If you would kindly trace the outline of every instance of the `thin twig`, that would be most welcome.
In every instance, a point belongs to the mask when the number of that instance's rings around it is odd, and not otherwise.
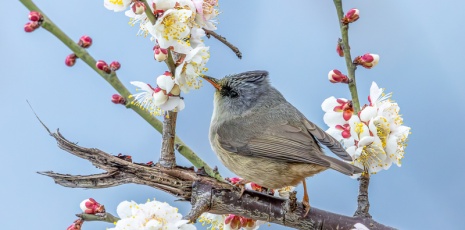
[[[120,220],[118,217],[116,217],[110,213],[105,213],[101,215],[96,215],[90,214],[83,213],[79,214],[76,214],[77,217],[79,217],[85,221],[99,221],[111,223],[114,223]]]
[[[229,42],[228,42],[226,38],[216,33],[216,32],[205,29],[204,30],[208,38],[209,38],[210,34],[212,36],[224,44],[232,50],[236,55],[240,60],[242,58],[242,54],[238,48]]]
[[[348,72],[348,76],[350,80],[349,89],[351,93],[354,112],[356,115],[360,110],[360,106],[356,83],[355,73],[356,67],[353,63],[350,52],[350,49],[348,33],[348,25],[341,22],[344,16],[343,8],[342,4],[342,0],[333,0],[335,5],[338,17],[338,21],[342,37],[339,41],[342,48],[343,48],[345,60]],[[369,211],[370,203],[369,205],[368,189],[370,177],[369,173],[363,173],[360,179],[359,185],[358,206],[357,210],[353,216],[360,217],[364,217],[371,218]]]

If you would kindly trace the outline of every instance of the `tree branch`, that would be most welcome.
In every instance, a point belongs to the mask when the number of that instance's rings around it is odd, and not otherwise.
[[[65,44],[69,48],[82,60],[105,80],[121,95],[125,98],[128,103],[126,103],[126,107],[131,109],[141,116],[145,120],[160,133],[162,133],[162,122],[161,122],[147,111],[135,106],[130,103],[133,99],[129,99],[130,92],[121,82],[114,71],[109,74],[97,69],[95,65],[96,61],[86,50],[79,46],[48,18],[45,13],[38,8],[31,0],[19,0],[23,5],[31,11],[35,11],[40,12],[43,17],[43,22],[41,26],[52,34]],[[179,153],[191,162],[195,167],[199,168],[204,167],[206,173],[220,180],[223,178],[209,166],[199,157],[195,153],[195,152],[186,145],[179,137],[175,136],[175,144],[182,147],[178,149]],[[146,8],[150,11],[150,8]]]
[[[103,188],[120,185],[126,183],[132,183],[146,185],[163,191],[191,202],[193,206],[186,218],[194,222],[205,211],[216,214],[234,214],[257,220],[261,220],[299,229],[350,229],[357,223],[361,223],[372,229],[393,229],[393,228],[382,225],[369,218],[359,217],[350,217],[312,208],[307,216],[303,217],[303,205],[299,202],[295,203],[296,209],[291,208],[294,201],[271,196],[251,191],[245,191],[242,197],[239,189],[229,184],[195,171],[191,168],[177,166],[173,168],[166,168],[159,165],[151,166],[130,162],[104,152],[98,149],[81,147],[66,139],[58,131],[50,135],[56,139],[59,147],[74,155],[87,160],[97,167],[106,171],[106,173],[84,176],[79,176],[49,172],[39,173],[54,178],[56,183],[66,187],[81,188]]]
[[[349,84],[349,89],[351,93],[352,100],[354,112],[356,115],[360,110],[360,106],[356,83],[355,73],[356,67],[352,60],[350,52],[350,48],[348,35],[348,31],[349,25],[341,22],[344,16],[343,8],[342,4],[342,0],[333,0],[336,8],[342,39],[338,41],[343,49],[345,60],[348,72],[348,76],[350,80]],[[371,218],[369,211],[370,203],[369,205],[368,190],[370,176],[367,172],[363,172],[361,176],[359,183],[358,208],[354,215],[358,217],[366,217]]]
[[[101,215],[96,215],[81,213],[82,214],[77,214],[75,215],[85,221],[101,221],[110,223],[114,223],[121,219],[116,217],[109,213],[104,213]]]
[[[238,48],[232,44],[233,43],[228,42],[226,38],[216,33],[216,32],[205,29],[204,30],[208,38],[210,38],[210,34],[212,36],[224,44],[232,50],[240,60],[242,58],[242,54]]]
[[[172,168],[176,166],[175,155],[174,151],[176,123],[177,117],[177,112],[168,111],[164,116],[163,129],[162,139],[161,156],[159,162],[163,167]]]

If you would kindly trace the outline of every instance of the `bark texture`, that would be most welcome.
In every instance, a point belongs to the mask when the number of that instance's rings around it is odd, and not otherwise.
[[[150,165],[135,163],[107,153],[95,148],[85,148],[67,140],[60,132],[49,133],[55,138],[60,148],[74,155],[89,161],[96,167],[106,171],[100,174],[88,175],[76,175],[62,174],[49,171],[38,173],[51,177],[58,184],[66,187],[77,188],[105,188],[130,183],[146,185],[164,191],[192,203],[192,209],[185,217],[194,222],[204,212],[219,214],[234,214],[258,220],[266,221],[298,229],[351,229],[357,223],[361,223],[371,229],[394,229],[378,223],[371,218],[363,217],[352,217],[340,215],[315,208],[312,208],[307,216],[303,217],[303,205],[293,199],[284,199],[246,190],[241,198],[239,189],[225,182],[220,181],[205,174],[202,168],[196,171],[192,168],[176,166],[172,168],[167,168],[158,164]]]

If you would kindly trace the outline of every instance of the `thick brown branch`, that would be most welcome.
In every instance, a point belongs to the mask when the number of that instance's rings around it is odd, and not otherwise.
[[[298,202],[294,203],[286,199],[274,197],[251,191],[246,191],[241,198],[239,189],[227,183],[219,181],[211,177],[196,172],[191,168],[180,167],[166,168],[159,165],[151,166],[129,162],[94,148],[85,148],[77,145],[65,139],[60,133],[56,132],[51,135],[57,140],[59,147],[77,156],[87,160],[98,167],[104,169],[107,173],[85,176],[78,176],[48,172],[40,173],[54,179],[56,183],[67,187],[80,188],[102,188],[119,185],[125,183],[133,183],[147,185],[164,191],[178,197],[191,201],[193,208],[186,218],[194,222],[200,214],[206,211],[216,214],[234,214],[258,220],[266,221],[299,229],[350,229],[357,223],[361,223],[371,229],[392,229],[376,222],[370,218],[345,216],[312,208],[306,218],[302,217],[303,209],[302,203]]]
[[[165,113],[163,125],[162,141],[161,154],[159,162],[161,166],[168,168],[172,168],[176,166],[176,162],[174,149],[175,139],[175,135],[177,115],[177,112],[170,111]]]
[[[208,38],[210,38],[210,36],[212,36],[224,44],[232,50],[236,55],[240,60],[242,58],[242,54],[238,48],[232,44],[233,43],[228,42],[226,38],[216,33],[216,32],[204,29],[205,32]]]
[[[369,185],[370,177],[368,173],[363,173],[365,174],[362,174],[359,180],[359,188],[358,203],[358,207],[355,213],[354,214],[355,217],[364,217],[369,218],[373,217],[369,214],[369,208],[370,206],[368,198],[368,189]]]

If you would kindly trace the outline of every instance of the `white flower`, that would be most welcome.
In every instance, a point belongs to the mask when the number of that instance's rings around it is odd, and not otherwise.
[[[170,9],[165,11],[161,17],[157,19],[156,23],[152,27],[152,23],[146,23],[145,26],[151,35],[156,38],[160,46],[166,48],[173,47],[175,52],[186,54],[192,50],[189,38],[193,20],[193,15],[195,18],[195,14],[192,10],[186,9]]]
[[[108,10],[112,10],[115,12],[119,12],[124,10],[129,7],[129,6],[132,2],[132,0],[104,0],[104,5]]]
[[[143,92],[136,94],[130,96],[135,99],[130,103],[137,105],[142,108],[147,110],[153,115],[161,115],[162,111],[166,111],[175,110],[180,111],[185,108],[184,100],[178,96],[171,96],[167,90],[168,89],[172,90],[174,83],[172,84],[165,79],[159,81],[163,85],[155,88],[152,88],[149,84],[142,82],[137,81],[129,82],[137,87]]]
[[[198,220],[202,225],[207,227],[207,229],[212,230],[219,230],[224,229],[224,225],[225,217],[224,215],[218,215],[205,212],[200,216]]]
[[[218,4],[218,0],[192,0],[196,8],[197,12],[196,18],[195,20],[196,22],[199,26],[208,30],[216,30],[217,28],[215,24],[217,24],[217,21],[215,19],[219,12],[217,8]]]
[[[181,64],[176,68],[176,74],[175,81],[180,87],[183,92],[188,92],[191,87],[197,89],[201,86],[199,81],[198,76],[202,74],[203,71],[206,71],[205,65],[208,61],[210,56],[209,51],[209,47],[197,47],[188,53]]]
[[[338,99],[331,97],[325,100],[322,104],[322,108],[325,112],[324,119],[325,123],[329,126],[328,133],[338,140],[342,142],[347,151],[354,159],[352,163],[357,166],[363,168],[369,173],[374,174],[380,171],[389,169],[393,162],[401,167],[401,160],[404,156],[407,139],[410,132],[410,128],[402,125],[404,121],[399,114],[400,107],[391,100],[392,93],[384,94],[384,90],[379,88],[374,81],[370,89],[369,105],[365,105],[358,115],[352,113],[347,99]],[[356,178],[361,174],[353,176]]]
[[[118,216],[122,219],[117,222],[115,227],[108,230],[154,230],[158,229],[177,230],[196,230],[195,226],[187,223],[187,220],[182,220],[182,215],[178,213],[178,209],[166,203],[157,201],[148,201],[144,204],[138,204],[133,201],[129,202],[125,200],[118,205],[117,210]]]

